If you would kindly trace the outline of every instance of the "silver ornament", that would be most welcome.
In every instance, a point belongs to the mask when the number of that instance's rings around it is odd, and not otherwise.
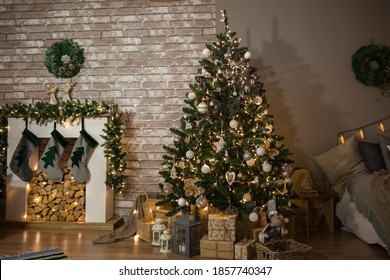
[[[163,193],[168,194],[172,193],[172,184],[168,183],[166,183],[163,187]]]
[[[243,158],[243,159],[247,161],[251,159],[252,157],[251,153],[247,151],[245,153],[244,151]]]
[[[250,59],[251,58],[251,54],[248,50],[244,55],[245,60],[246,59]]]
[[[204,208],[208,205],[208,201],[205,197],[201,196],[197,198],[195,204],[196,202],[196,206],[198,209],[202,209]]]
[[[188,150],[186,153],[186,157],[189,159],[192,159],[194,156],[194,152],[192,150]]]
[[[283,164],[281,168],[282,170],[282,176],[287,177],[289,177],[291,175],[292,171],[292,167],[289,165],[285,163],[286,164]]]
[[[206,103],[204,102],[202,102],[198,104],[197,109],[201,114],[205,114],[208,110],[208,107]]]
[[[256,153],[258,156],[262,156],[266,154],[266,151],[264,147],[259,147],[256,149]]]
[[[255,222],[258,221],[259,217],[257,213],[253,212],[249,214],[249,219],[251,222]]]

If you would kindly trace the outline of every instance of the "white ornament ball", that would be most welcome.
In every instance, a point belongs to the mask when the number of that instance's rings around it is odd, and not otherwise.
[[[207,164],[204,164],[201,168],[201,172],[204,174],[209,174],[211,171],[210,165],[209,167]]]
[[[250,59],[251,58],[251,54],[248,50],[244,55],[245,59]]]
[[[186,157],[189,159],[192,159],[194,156],[194,152],[192,150],[188,150],[186,153]]]
[[[247,161],[251,159],[252,157],[251,153],[247,151],[245,153],[244,151],[243,158],[246,162]]]
[[[233,96],[237,96],[238,95],[237,91],[234,91],[233,94]]]
[[[271,171],[272,167],[272,165],[267,162],[264,162],[262,166],[263,171],[267,173]]]
[[[233,119],[233,121],[232,119],[229,123],[230,128],[233,128],[234,129],[238,127],[238,122],[237,121]]]
[[[207,48],[205,48],[202,52],[205,57],[208,57],[210,54],[210,50]]]
[[[251,222],[255,222],[258,221],[259,217],[257,213],[253,212],[249,214],[249,219]]]
[[[186,205],[186,199],[182,198],[180,198],[179,200],[178,198],[177,204],[178,202],[178,206],[182,207]]]
[[[168,183],[163,186],[163,191],[165,194],[169,194],[172,193],[172,184]]]
[[[221,75],[223,72],[221,69],[218,69],[217,73]]]
[[[258,156],[262,156],[266,154],[266,151],[264,147],[259,147],[256,149],[256,153]]]
[[[208,201],[205,197],[201,196],[197,198],[195,204],[196,202],[196,206],[198,209],[202,209],[204,208],[208,205]]]
[[[208,107],[206,103],[204,102],[200,102],[197,107],[197,109],[201,114],[205,114],[208,110]]]
[[[187,96],[189,98],[187,99],[194,100],[196,98],[196,94],[193,92],[189,92]]]

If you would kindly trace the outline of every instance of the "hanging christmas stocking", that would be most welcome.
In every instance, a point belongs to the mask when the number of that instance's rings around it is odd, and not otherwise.
[[[70,157],[68,160],[68,166],[71,170],[74,178],[80,183],[83,183],[87,181],[89,173],[86,164],[86,160],[91,150],[95,148],[99,143],[94,139],[83,129],[80,131],[80,135],[76,141],[74,146]]]
[[[29,165],[29,159],[34,150],[39,146],[40,142],[39,138],[31,132],[26,128],[22,133],[22,137],[19,142],[11,159],[10,164],[10,169],[21,179],[26,182],[29,182],[33,176],[33,172]]]
[[[68,141],[55,129],[51,133],[51,137],[39,162],[39,167],[42,171],[46,173],[49,179],[53,182],[60,182],[63,178],[63,172],[59,166],[59,162],[64,152],[64,148],[68,145]]]

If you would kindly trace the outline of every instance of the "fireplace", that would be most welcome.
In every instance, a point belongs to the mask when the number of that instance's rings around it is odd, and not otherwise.
[[[81,221],[95,223],[105,223],[113,217],[114,213],[114,192],[111,188],[107,188],[105,183],[106,179],[106,174],[107,162],[101,145],[104,141],[102,137],[104,127],[107,122],[107,118],[101,117],[97,118],[84,118],[84,125],[85,129],[99,144],[92,152],[87,162],[87,167],[90,174],[85,186],[84,196],[85,202],[84,217]],[[6,203],[5,216],[7,221],[17,221],[24,222],[32,219],[27,219],[28,213],[28,198],[30,191],[30,186],[29,182],[24,182],[8,168],[7,173]],[[26,126],[25,121],[21,118],[8,118],[8,134],[7,163],[9,163],[22,135],[22,133]],[[75,138],[79,137],[81,128],[81,120],[77,120],[56,125],[56,129],[66,138]],[[28,129],[39,138],[49,138],[51,133],[54,129],[54,123],[50,123],[42,125],[33,121],[28,123]],[[39,157],[39,151],[38,149],[30,156],[30,166],[33,170],[37,169]],[[76,222],[81,220],[75,219]]]

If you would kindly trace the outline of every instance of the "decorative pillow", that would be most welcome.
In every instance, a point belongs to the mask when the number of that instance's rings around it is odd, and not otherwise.
[[[319,166],[320,166],[329,182],[333,185],[331,188],[341,196],[343,195],[344,191],[344,185],[346,181],[351,174],[366,173],[368,172],[362,157],[359,150],[357,141],[354,135],[343,143],[338,145],[327,151],[313,158]]]
[[[386,167],[382,154],[380,146],[378,143],[374,143],[366,141],[358,141],[358,145],[361,155],[366,166],[370,173],[371,172],[375,172],[384,169],[386,169]]]
[[[379,144],[381,151],[385,164],[387,170],[390,171],[390,137],[386,136],[383,134],[379,134],[378,137]]]

